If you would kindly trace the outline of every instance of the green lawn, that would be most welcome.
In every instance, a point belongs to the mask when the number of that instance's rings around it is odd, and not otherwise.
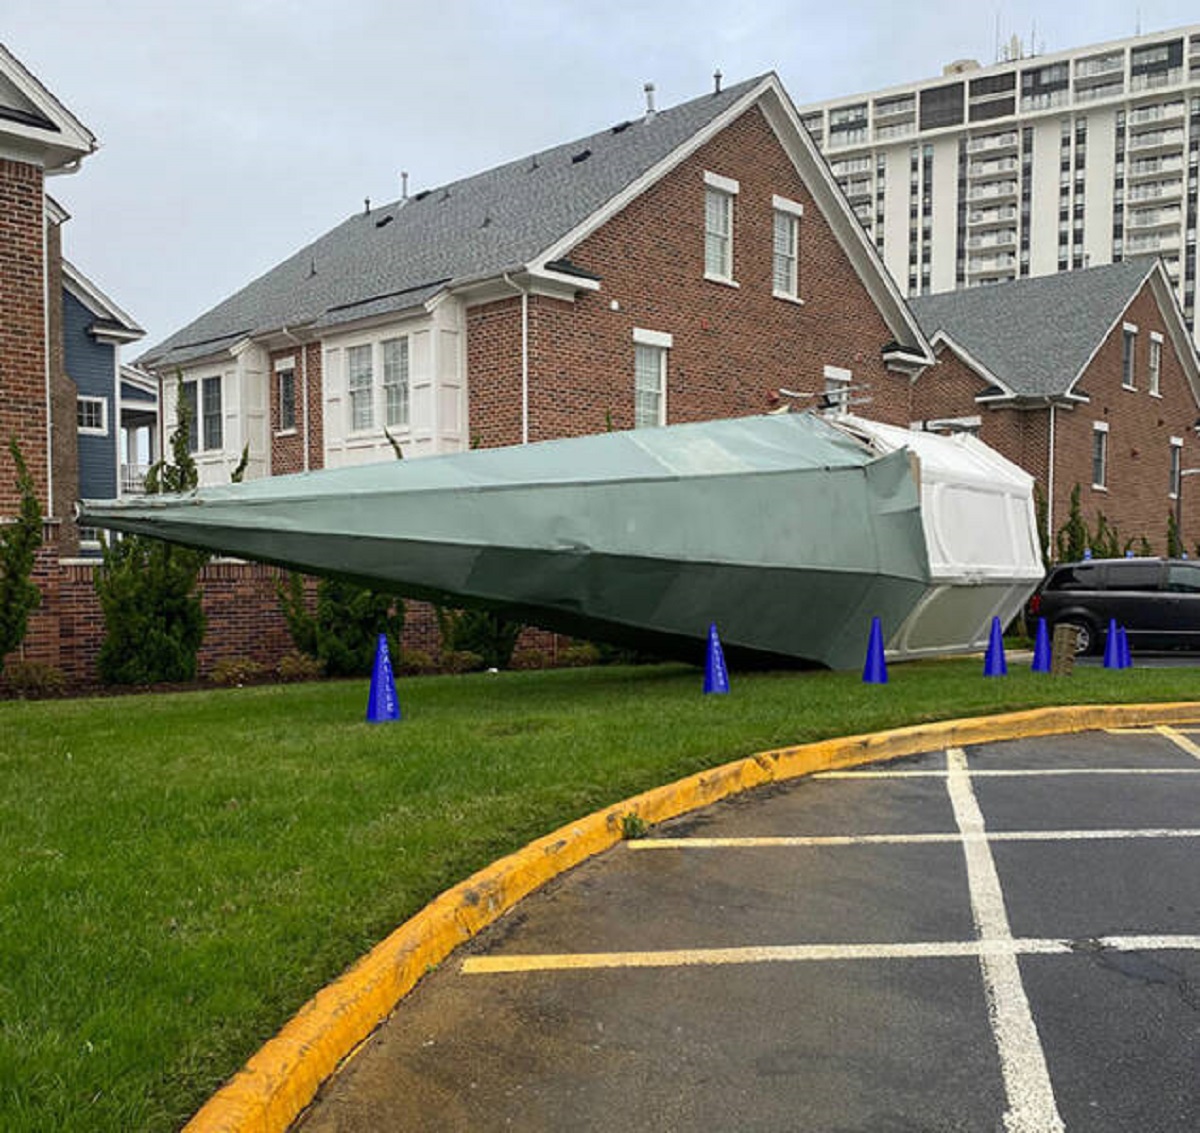
[[[1054,703],[1200,699],[1200,674],[1190,670],[1081,671],[1058,681],[1014,670],[1006,679],[985,679],[976,660],[894,666],[888,686],[863,686],[857,674],[733,674],[732,696],[703,697],[701,672],[677,666],[497,674],[400,682],[403,723],[365,725],[366,681],[0,706],[0,1129],[17,1130],[164,1130],[176,1127],[314,992],[435,895],[488,862],[581,814],[682,775],[765,748],[908,723]]]

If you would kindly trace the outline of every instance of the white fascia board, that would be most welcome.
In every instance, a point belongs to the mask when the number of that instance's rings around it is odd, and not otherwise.
[[[1017,395],[1008,384],[972,355],[969,351],[943,330],[938,330],[931,341],[934,347],[943,345],[948,349],[988,384],[996,386],[1003,391],[1003,397],[979,395],[974,399],[978,402],[985,403],[1000,400],[1015,399]]]
[[[600,291],[602,281],[537,267],[529,269],[528,276],[531,287],[538,289],[539,284],[548,286],[548,293],[559,294],[566,288],[573,294],[579,291]]]
[[[94,314],[100,318],[119,324],[119,329],[103,332],[114,335],[125,333],[129,336],[123,341],[131,341],[143,337],[145,332],[141,327],[73,264],[64,258],[62,262],[63,281],[68,291]]]
[[[683,142],[657,164],[633,181],[573,229],[534,259],[529,266],[530,270],[543,272],[546,264],[562,258],[573,248],[650,188],[739,116],[751,105],[760,99],[767,90],[778,86],[778,79],[770,74],[705,126]]]
[[[119,371],[119,380],[134,386],[149,394],[158,395],[158,383],[154,377],[134,365],[122,364]]]
[[[117,327],[98,327],[94,325],[89,328],[89,332],[95,341],[106,344],[118,345],[136,341],[145,336],[144,332],[139,327],[136,331]]]
[[[763,112],[815,201],[897,342],[911,347],[914,354],[925,359],[926,366],[935,362],[932,347],[908,307],[873,243],[852,211],[823,156],[819,153],[802,125],[796,108],[776,77],[771,74],[763,99]]]
[[[71,214],[54,198],[47,192],[44,197],[45,216],[48,221],[60,227],[71,218]]]
[[[48,172],[72,171],[80,159],[97,150],[97,138],[29,71],[0,43],[0,73],[33,108],[39,114],[54,125],[52,130],[32,124],[0,120],[0,135],[11,137],[20,148],[31,147],[42,151]]]
[[[1183,369],[1197,407],[1200,408],[1200,363],[1195,342],[1187,328],[1177,295],[1168,278],[1161,260],[1156,258],[1151,276],[1151,286],[1164,317],[1167,333]]]

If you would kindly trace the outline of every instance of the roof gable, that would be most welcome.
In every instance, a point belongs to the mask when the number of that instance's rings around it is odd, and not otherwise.
[[[47,170],[56,172],[71,169],[81,158],[96,150],[96,138],[4,45],[0,43],[0,150],[44,165]]]
[[[150,366],[173,365],[216,353],[247,336],[304,325],[323,328],[418,308],[443,290],[525,270],[554,273],[571,248],[758,101],[856,266],[894,335],[915,353],[927,352],[927,345],[808,137],[777,77],[769,74],[517,160],[485,172],[352,216],[142,356]]]
[[[1019,398],[1041,399],[1067,396],[1126,309],[1153,273],[1162,271],[1155,260],[1135,259],[1105,266],[909,299],[909,304],[927,335],[952,344],[956,352],[984,378]]]
[[[64,288],[98,319],[92,331],[97,335],[105,335],[123,341],[132,341],[144,336],[145,331],[95,284],[70,262],[64,259],[62,265]]]

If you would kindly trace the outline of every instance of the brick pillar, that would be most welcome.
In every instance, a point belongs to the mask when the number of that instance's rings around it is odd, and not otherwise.
[[[0,443],[0,516],[12,516],[20,509],[14,469],[8,450],[8,439],[15,436],[22,449],[44,510],[50,512],[47,427],[45,325],[44,195],[43,174],[41,167],[0,157]]]

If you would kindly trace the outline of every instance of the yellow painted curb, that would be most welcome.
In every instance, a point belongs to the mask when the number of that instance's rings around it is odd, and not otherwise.
[[[768,751],[654,789],[571,823],[490,865],[444,893],[392,933],[336,981],[320,991],[209,1100],[185,1128],[186,1133],[283,1133],[308,1104],[322,1084],[430,969],[523,898],[553,878],[622,840],[622,818],[630,812],[653,825],[766,783],[950,747],[1105,728],[1200,722],[1200,702],[1034,709],[1000,716],[968,718],[835,739]]]

